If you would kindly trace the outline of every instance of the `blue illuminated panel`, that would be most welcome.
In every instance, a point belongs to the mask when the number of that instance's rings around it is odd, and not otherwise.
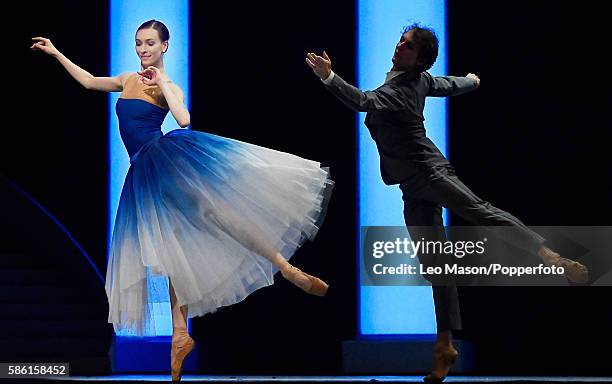
[[[359,0],[358,6],[358,86],[362,89],[373,89],[381,85],[392,65],[391,59],[397,42],[402,34],[403,27],[416,22],[434,29],[440,39],[439,55],[435,65],[429,72],[436,76],[446,74],[445,0]],[[431,287],[419,287],[401,286],[393,287],[359,286],[359,331],[361,336],[376,335],[427,335],[436,333],[435,315]],[[364,123],[365,113],[360,113],[358,117],[359,143],[358,165],[359,169],[359,226],[404,226],[403,205],[399,188],[384,185],[380,176],[378,151]],[[446,156],[447,103],[445,98],[431,98],[427,100],[425,112],[427,134]],[[443,216],[446,222],[446,210]]]
[[[135,51],[135,30],[144,22],[151,19],[161,20],[170,30],[169,50],[164,59],[165,70],[169,77],[185,91],[185,105],[189,106],[189,2],[185,0],[168,1],[158,0],[111,0],[110,5],[110,75],[115,76],[123,72],[140,70],[140,62]],[[119,93],[110,93],[109,108],[109,173],[109,204],[108,249],[110,249],[110,242],[122,186],[129,167],[129,157],[120,137],[115,107]],[[171,335],[172,329],[169,297],[154,304],[156,330],[154,336]],[[162,127],[164,133],[174,129],[180,128],[169,113]]]

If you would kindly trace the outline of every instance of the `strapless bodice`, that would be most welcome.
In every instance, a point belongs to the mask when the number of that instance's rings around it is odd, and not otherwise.
[[[127,78],[122,92],[116,104],[116,111],[119,122],[120,134],[131,160],[143,145],[152,140],[163,136],[161,126],[168,112],[167,104],[159,86],[152,86],[146,85],[138,80],[138,76],[135,72]]]
[[[162,124],[168,111],[165,109],[141,99],[131,99],[119,98],[116,104],[116,112],[118,116],[120,135],[131,159],[142,146],[153,139],[163,136],[161,129]]]

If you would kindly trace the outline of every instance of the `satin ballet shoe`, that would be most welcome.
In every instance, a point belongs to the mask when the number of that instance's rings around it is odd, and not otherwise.
[[[424,377],[423,380],[426,383],[442,383],[445,379],[448,372],[452,366],[456,361],[458,356],[458,352],[454,349],[448,349],[446,350],[434,351],[434,357],[432,373]],[[435,373],[441,371],[446,372],[440,376]]]
[[[190,337],[188,333],[183,332],[180,337],[172,341],[171,352],[171,367],[172,381],[180,381],[182,376],[183,367],[184,361],[189,353],[192,352],[195,347],[195,341]]]
[[[582,284],[587,283],[589,279],[589,276],[587,267],[580,263],[563,257],[553,252],[547,252],[542,258],[545,265],[550,266],[563,267],[565,276],[570,282]]]
[[[309,294],[319,296],[324,296],[327,292],[329,285],[322,280],[318,278],[305,273],[299,269],[295,267],[290,265],[290,266],[281,270],[282,276],[289,281]],[[304,279],[305,277],[307,281]]]

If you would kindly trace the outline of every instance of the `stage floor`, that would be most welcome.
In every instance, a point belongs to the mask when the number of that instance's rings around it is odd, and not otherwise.
[[[423,382],[423,376],[306,376],[227,376],[195,375],[185,375],[181,380],[187,382],[223,382],[227,383],[236,382],[299,382],[324,383],[369,382],[391,383],[396,382]],[[479,382],[500,383],[532,382],[553,383],[581,382],[612,382],[612,377],[571,376],[567,377],[557,376],[449,376],[444,382],[469,383]],[[114,375],[112,376],[74,376],[58,379],[48,379],[52,381],[64,381],[105,382],[130,381],[147,382],[170,381],[170,375]]]

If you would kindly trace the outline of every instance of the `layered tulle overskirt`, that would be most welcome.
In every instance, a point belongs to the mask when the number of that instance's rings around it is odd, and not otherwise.
[[[168,280],[173,285],[179,305],[188,305],[188,317],[199,316],[238,302],[257,289],[272,284],[276,269],[266,256],[279,251],[287,260],[306,239],[313,239],[319,228],[333,184],[326,168],[321,168],[319,163],[290,154],[198,131],[178,129],[146,144],[132,158],[121,194],[112,236],[106,282],[106,290],[109,302],[109,320],[117,330],[139,335],[155,330],[155,304],[168,300]]]

